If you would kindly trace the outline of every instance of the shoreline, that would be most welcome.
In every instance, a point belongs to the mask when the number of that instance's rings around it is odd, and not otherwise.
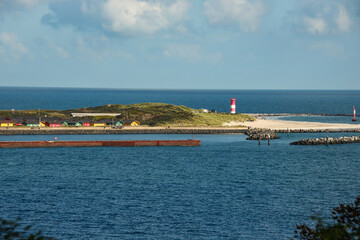
[[[108,128],[102,128],[98,129],[94,128],[86,129],[88,128],[68,129],[70,128],[44,129],[17,129],[13,128],[5,129],[0,129],[0,135],[93,135],[122,134],[244,134],[248,128],[199,128],[201,127],[193,128],[170,128],[148,127],[135,127],[133,128],[114,129]]]
[[[0,128],[0,135],[96,135],[103,134],[101,135],[114,134],[187,134],[191,135],[196,134],[245,134],[249,128],[266,129],[270,129],[277,133],[309,133],[332,132],[360,132],[360,124],[345,124],[331,123],[309,122],[292,121],[272,120],[267,120],[259,119],[253,122],[245,122],[237,123],[232,126],[224,127],[173,127],[169,128],[161,127],[126,127],[121,129],[105,128],[98,128],[94,127],[88,128],[69,128],[65,127],[59,128],[43,128],[39,129],[21,128]],[[244,126],[235,126],[239,124]]]

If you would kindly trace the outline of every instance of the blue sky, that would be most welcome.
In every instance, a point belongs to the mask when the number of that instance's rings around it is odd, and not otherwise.
[[[146,0],[0,0],[0,86],[24,86],[110,88],[175,89],[360,89],[360,0],[354,0]]]

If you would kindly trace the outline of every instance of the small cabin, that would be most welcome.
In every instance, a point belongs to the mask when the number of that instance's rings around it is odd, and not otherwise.
[[[62,124],[60,123],[49,123],[49,125],[47,126],[52,127],[62,127]]]
[[[137,121],[133,121],[131,124],[132,127],[139,126],[140,124],[141,123]]]
[[[64,126],[74,126],[78,127],[83,126],[83,123],[79,121],[74,121],[66,120],[61,124]]]
[[[13,121],[9,120],[0,120],[0,127],[13,127],[15,123]]]
[[[24,120],[23,125],[29,127],[39,127],[40,125],[38,120],[34,119],[26,119],[28,120]]]
[[[124,120],[123,123],[124,126],[132,126],[133,127],[141,125],[139,124],[141,123],[135,120]]]
[[[14,123],[14,125],[18,126],[22,126],[25,125],[26,127],[26,119],[21,117],[18,117],[13,119]]]
[[[94,127],[105,127],[106,125],[106,123],[104,122],[95,122],[94,125]]]
[[[114,125],[118,127],[120,127],[124,125],[122,121],[117,121]]]
[[[44,127],[61,127],[62,125],[61,119],[54,117],[46,117],[41,119],[43,120],[40,122],[40,126],[42,127],[46,126]]]

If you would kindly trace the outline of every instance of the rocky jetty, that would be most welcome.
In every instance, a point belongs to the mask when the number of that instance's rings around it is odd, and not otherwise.
[[[360,129],[356,128],[352,129],[291,129],[282,130],[280,129],[274,131],[277,133],[331,133],[348,132],[360,132]]]
[[[244,134],[248,135],[247,140],[257,140],[274,139],[279,139],[279,136],[273,130],[269,129],[250,128],[248,128],[247,132]]]
[[[360,136],[353,136],[349,137],[344,137],[334,138],[328,137],[324,138],[308,139],[304,139],[290,143],[290,145],[320,145],[339,144],[358,143],[360,143]]]

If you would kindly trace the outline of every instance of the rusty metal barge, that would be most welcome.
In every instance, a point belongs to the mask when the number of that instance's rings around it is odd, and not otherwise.
[[[134,147],[157,146],[187,146],[185,147],[194,146],[200,146],[201,143],[200,140],[194,140],[191,139],[187,140],[146,140],[124,141],[119,141],[115,140],[109,141],[18,141],[0,142],[0,148],[43,148],[66,147]]]

